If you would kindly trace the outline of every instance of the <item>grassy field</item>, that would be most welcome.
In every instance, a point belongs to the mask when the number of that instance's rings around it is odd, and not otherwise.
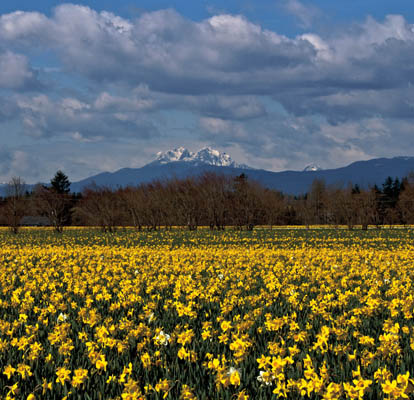
[[[179,230],[136,233],[132,228],[107,235],[93,229],[70,228],[60,235],[48,229],[22,229],[18,236],[0,229],[0,399],[267,399],[274,398],[355,399],[410,398],[414,388],[414,296],[414,229],[351,230],[339,229],[256,229],[251,232],[232,231],[214,232],[204,229],[194,232]]]

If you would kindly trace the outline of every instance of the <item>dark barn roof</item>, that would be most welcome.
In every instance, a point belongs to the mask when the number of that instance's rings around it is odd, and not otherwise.
[[[49,226],[51,225],[50,221],[47,217],[39,216],[24,216],[21,220],[21,225],[24,226]]]

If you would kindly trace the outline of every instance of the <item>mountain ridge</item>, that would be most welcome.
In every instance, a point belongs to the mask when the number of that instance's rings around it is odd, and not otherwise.
[[[219,166],[211,164],[201,164],[196,165],[192,162],[178,160],[165,163],[150,163],[140,168],[125,168],[111,173],[107,172],[90,177],[72,184],[72,191],[80,191],[85,187],[93,183],[115,187],[121,187],[146,183],[156,180],[166,180],[174,178],[180,179],[198,176],[206,172],[210,172],[232,176],[247,175],[249,179],[256,181],[266,187],[288,194],[297,195],[307,193],[315,179],[322,179],[329,185],[336,185],[343,186],[350,183],[365,187],[382,184],[388,176],[402,178],[407,176],[409,172],[414,171],[414,157],[400,156],[392,158],[380,158],[363,161],[356,161],[344,167],[331,169],[300,171],[289,171],[274,172],[261,169],[250,169],[228,166]]]
[[[344,186],[350,184],[357,184],[362,188],[376,185],[381,186],[388,176],[402,178],[414,171],[414,157],[408,156],[401,156],[390,158],[385,157],[368,160],[356,161],[344,167],[328,169],[320,169],[314,162],[301,171],[290,170],[278,172],[256,169],[234,162],[229,155],[207,147],[195,152],[191,152],[183,147],[175,149],[157,153],[155,160],[139,168],[123,168],[114,172],[103,172],[72,183],[71,192],[80,192],[87,187],[93,185],[117,188],[142,184],[157,180],[162,181],[173,179],[182,179],[199,176],[207,172],[232,176],[247,175],[248,179],[255,181],[268,188],[280,191],[286,194],[295,195],[305,194],[310,188],[315,179],[324,180],[327,185]],[[5,195],[7,185],[0,185],[0,194]],[[27,185],[28,190],[32,189],[35,185]]]
[[[322,169],[319,165],[315,163],[312,163],[308,165],[303,169],[303,172],[313,172],[322,170]]]

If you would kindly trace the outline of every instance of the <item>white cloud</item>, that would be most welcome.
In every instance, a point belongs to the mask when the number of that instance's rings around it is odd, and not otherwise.
[[[329,37],[322,37],[314,33],[308,33],[292,39],[261,27],[238,15],[216,15],[199,22],[187,20],[173,10],[163,10],[144,14],[134,21],[127,20],[108,12],[99,13],[87,7],[66,4],[57,7],[50,18],[38,13],[14,13],[0,17],[0,42],[4,46],[15,46],[54,50],[68,71],[76,72],[93,81],[101,83],[121,83],[131,88],[144,84],[157,92],[193,95],[206,94],[241,94],[245,95],[280,94],[279,100],[283,102],[284,93],[292,89],[315,87],[329,92],[333,86],[339,89],[377,87],[387,84],[396,86],[413,72],[409,63],[414,42],[413,27],[401,16],[389,16],[381,23],[369,17],[363,24],[355,25],[347,31],[334,33]],[[384,73],[391,63],[395,69],[389,81],[380,79],[379,75]],[[293,9],[304,10],[305,6],[296,0],[291,0],[286,4]],[[389,54],[391,46],[394,50],[391,58]]]
[[[25,134],[35,138],[49,138],[59,136],[70,137],[78,141],[98,140],[102,138],[117,136],[121,138],[129,137],[142,138],[152,138],[158,136],[157,128],[145,115],[138,113],[133,113],[127,118],[119,118],[119,112],[116,105],[111,107],[102,107],[102,100],[89,103],[71,97],[55,100],[42,93],[41,95],[27,96],[20,95],[16,101],[19,116],[22,121]],[[130,104],[126,100],[127,107]]]
[[[253,86],[263,86],[265,82],[258,82],[254,74],[261,72],[269,74],[271,67],[275,79],[278,70],[297,65],[309,63],[313,48],[304,40],[292,40],[250,22],[242,16],[224,15],[215,16],[197,23],[183,18],[174,11],[166,10],[144,14],[133,23],[109,13],[98,13],[87,7],[66,4],[56,8],[51,18],[42,18],[36,13],[16,13],[0,18],[0,32],[9,31],[0,41],[5,45],[18,45],[43,49],[54,49],[66,67],[96,81],[122,81],[131,85],[145,83],[157,90],[166,92],[187,93],[218,91],[226,87],[236,90],[242,82],[252,81]]]
[[[299,20],[302,27],[307,28],[311,27],[314,20],[321,16],[321,10],[314,6],[309,4],[305,4],[298,0],[286,0],[284,4],[285,10],[294,16]]]
[[[231,140],[231,142],[235,142],[242,141],[248,139],[250,135],[240,123],[228,121],[218,118],[202,117],[204,118],[200,118],[200,127],[204,130],[209,134],[210,134],[210,138],[216,136],[221,137],[217,140],[222,141]]]
[[[38,87],[39,85],[36,75],[29,65],[28,58],[20,54],[16,54],[10,51],[0,54],[0,88],[9,89],[17,89],[15,90],[34,88]]]
[[[101,92],[98,96],[94,102],[94,107],[98,110],[102,111],[109,110],[120,110],[125,112],[129,111],[136,112],[150,110],[154,107],[154,99],[136,97],[132,98],[128,98],[119,96],[114,96],[107,92]]]
[[[76,144],[102,146],[115,136],[122,139],[143,141],[152,146],[156,137],[179,142],[184,136],[225,147],[236,147],[267,165],[293,168],[298,162],[325,160],[323,166],[335,166],[352,158],[414,151],[414,144],[410,138],[413,120],[414,89],[410,82],[414,74],[414,26],[401,16],[392,15],[379,22],[373,18],[342,28],[332,28],[328,35],[309,32],[291,38],[262,27],[240,15],[219,14],[195,23],[172,10],[142,13],[137,19],[129,20],[108,12],[97,12],[85,6],[65,4],[56,8],[50,16],[34,12],[17,12],[0,16],[0,87],[9,93],[0,98],[0,123],[21,124],[24,135],[44,141],[66,140]],[[36,70],[30,65],[34,54],[39,60],[44,52],[56,57],[56,65],[39,73],[47,75],[53,70],[54,87],[40,87]],[[290,0],[284,4],[309,30],[320,11],[304,2]],[[178,110],[186,121],[170,126],[169,122]],[[118,162],[123,157],[114,155],[113,166]],[[70,85],[78,79],[83,83]]]
[[[10,181],[13,176],[20,176],[27,182],[37,176],[39,172],[39,168],[41,164],[35,155],[23,150],[14,148],[13,149],[2,147],[0,149],[0,183],[6,183]]]
[[[326,61],[332,61],[333,59],[332,49],[330,47],[328,43],[319,36],[315,34],[309,33],[298,36],[302,39],[307,41],[312,44],[316,51],[316,56],[320,59]]]
[[[200,122],[201,127],[210,133],[215,134],[220,134],[225,133],[230,130],[230,123],[221,119],[215,118],[202,118],[201,117]]]
[[[45,34],[51,24],[48,18],[43,14],[36,12],[29,12],[18,11],[8,14],[0,15],[0,36],[3,41],[16,41],[20,44],[25,44],[30,45],[39,39],[38,33]],[[42,40],[46,39],[43,35]]]

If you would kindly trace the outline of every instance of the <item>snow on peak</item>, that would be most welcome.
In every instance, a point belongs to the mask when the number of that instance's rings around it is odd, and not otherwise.
[[[194,153],[183,147],[179,147],[175,149],[157,153],[154,163],[161,164],[165,164],[178,161],[183,162],[190,162],[195,165],[202,165],[202,164],[218,166],[224,166],[238,168],[250,168],[245,165],[235,163],[228,154],[221,152],[210,147],[205,147]]]
[[[236,164],[231,158],[228,154],[219,152],[218,150],[213,149],[209,147],[205,147],[197,152],[194,157],[194,161],[201,163],[218,166],[226,166],[235,167]]]
[[[314,172],[322,170],[322,168],[316,164],[314,163],[307,165],[304,169],[303,171],[306,172]]]
[[[190,151],[183,147],[179,147],[172,150],[170,150],[163,152],[158,152],[156,155],[156,161],[161,164],[165,164],[170,162],[181,161],[185,161],[188,159],[192,158],[194,154],[190,152]]]

